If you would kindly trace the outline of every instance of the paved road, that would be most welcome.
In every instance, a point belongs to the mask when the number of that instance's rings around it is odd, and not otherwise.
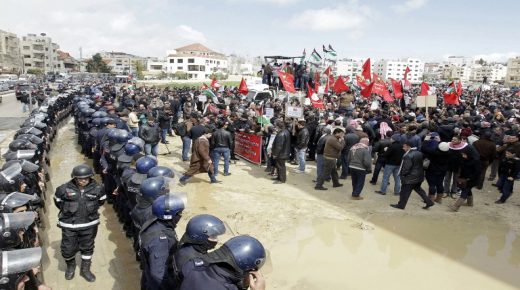
[[[25,119],[30,113],[22,113],[22,104],[18,101],[17,101],[14,93],[9,93],[11,94],[6,94],[2,95],[2,103],[0,103],[0,131],[13,130],[18,129]]]

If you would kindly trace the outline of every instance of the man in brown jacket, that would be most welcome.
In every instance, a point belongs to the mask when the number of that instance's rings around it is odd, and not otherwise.
[[[496,145],[491,139],[491,132],[485,132],[481,138],[473,143],[474,148],[477,150],[480,155],[481,167],[481,174],[478,181],[477,189],[481,190],[482,189],[486,173],[488,166],[492,163],[496,156]]]
[[[208,173],[211,183],[218,183],[214,175],[212,161],[209,154],[210,149],[209,140],[212,134],[211,129],[206,127],[203,135],[196,139],[193,143],[193,149],[190,161],[190,166],[187,172],[181,177],[179,181],[182,185],[186,184],[189,178],[198,173]]]
[[[326,177],[331,176],[333,184],[333,187],[339,187],[344,186],[339,183],[338,176],[336,169],[336,160],[340,157],[341,151],[345,145],[344,135],[344,131],[340,128],[336,128],[333,132],[334,138],[329,138],[326,142],[323,155],[324,157],[324,161],[322,174],[319,176],[314,190],[326,190],[328,189],[322,186]]]

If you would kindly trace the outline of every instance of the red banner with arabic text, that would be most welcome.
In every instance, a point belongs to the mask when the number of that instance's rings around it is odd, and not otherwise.
[[[262,144],[262,137],[257,135],[240,132],[235,132],[235,154],[253,163],[257,164],[261,164]]]

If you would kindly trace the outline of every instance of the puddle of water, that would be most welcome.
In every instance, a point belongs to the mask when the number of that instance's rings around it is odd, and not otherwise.
[[[271,256],[274,272],[267,274],[274,289],[450,289],[518,289],[520,282],[520,238],[511,232],[492,223],[465,225],[454,220],[442,221],[421,220],[416,217],[380,217],[371,219],[374,229],[361,230],[358,225],[351,222],[326,219],[321,219],[309,221],[292,230],[288,230],[271,249]]]

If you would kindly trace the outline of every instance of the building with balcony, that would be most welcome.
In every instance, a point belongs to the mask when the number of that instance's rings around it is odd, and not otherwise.
[[[407,74],[407,78],[410,83],[417,84],[423,82],[423,77],[425,64],[421,60],[413,58],[406,58],[408,59],[394,60],[386,60],[384,59],[377,62],[374,66],[373,72],[377,73],[381,77],[385,80],[389,80],[391,78],[397,80],[403,80],[406,67],[410,68],[410,72]]]
[[[503,83],[505,80],[507,71],[507,67],[501,64],[485,65],[475,64],[471,69],[471,73],[470,80],[476,82],[482,82],[486,77],[487,82],[496,82]]]
[[[22,73],[22,64],[20,54],[20,46],[19,39],[16,34],[0,30],[0,72],[9,73]]]
[[[57,71],[61,73],[79,72],[80,70],[80,62],[71,56],[69,53],[58,50],[57,52],[58,54],[58,66]]]
[[[166,68],[168,73],[176,74],[178,72],[187,74],[187,78],[193,80],[202,80],[207,79],[214,73],[228,74],[228,61],[225,55],[212,50],[199,43],[189,45],[185,46],[168,52]]]
[[[59,72],[58,63],[59,63],[57,50],[59,49],[59,45],[51,41],[53,40],[44,33],[39,34],[41,35],[31,34],[22,37],[20,43],[23,68],[24,73],[31,69],[37,69],[44,73],[52,73]]]
[[[99,54],[111,69],[112,73],[123,75],[134,75],[136,72],[136,64],[139,63],[144,67],[146,62],[144,58],[130,54],[122,52],[113,52],[115,51],[109,52],[103,51]]]
[[[520,58],[518,55],[517,57],[509,59],[507,65],[507,70],[505,82],[505,85],[510,86],[520,86]]]

